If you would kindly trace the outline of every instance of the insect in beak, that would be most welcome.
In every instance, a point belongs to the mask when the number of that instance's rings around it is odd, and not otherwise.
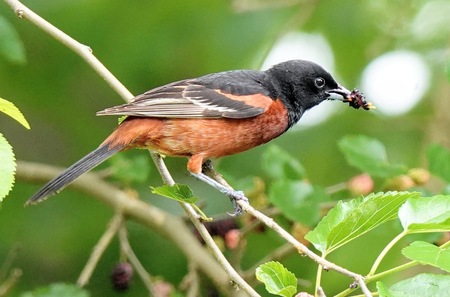
[[[349,107],[350,106],[356,109],[362,108],[366,110],[375,109],[377,108],[371,103],[366,101],[364,94],[357,89],[350,91],[340,85],[338,88],[327,91],[330,100],[339,100],[345,103],[349,103]]]

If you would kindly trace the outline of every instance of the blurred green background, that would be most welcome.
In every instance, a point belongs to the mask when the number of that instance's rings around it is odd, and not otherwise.
[[[302,123],[274,142],[296,157],[305,166],[310,182],[324,187],[345,181],[360,172],[347,165],[336,144],[341,137],[350,134],[362,134],[382,140],[392,161],[410,166],[424,166],[424,152],[430,143],[450,144],[449,132],[450,122],[449,110],[448,55],[450,40],[450,23],[440,14],[449,15],[449,1],[387,1],[297,1],[293,0],[177,1],[113,1],[99,0],[79,1],[48,0],[23,2],[53,24],[82,43],[91,47],[98,59],[135,95],[154,87],[177,80],[230,69],[259,69],[273,46],[288,32],[301,32],[322,36],[332,50],[332,71],[347,88],[361,87],[363,71],[375,59],[390,51],[405,50],[418,54],[430,72],[429,84],[419,103],[407,112],[389,116],[380,111],[356,111],[339,102],[324,102],[336,112],[320,124],[302,127]],[[15,30],[24,47],[26,60],[0,54],[0,96],[15,103],[28,119],[32,129],[27,131],[6,116],[0,116],[0,130],[13,146],[17,159],[63,166],[68,166],[96,147],[116,126],[117,118],[97,118],[94,112],[122,103],[121,98],[111,90],[82,59],[25,20],[18,19],[6,4],[0,3],[0,19]],[[15,245],[20,248],[12,266],[21,268],[24,274],[12,295],[54,282],[75,282],[94,245],[102,233],[113,211],[96,200],[69,189],[47,202],[36,207],[23,208],[23,204],[41,185],[24,183],[18,180],[12,193],[3,203],[0,212],[0,264]],[[136,223],[129,222],[130,240],[137,254],[149,272],[178,285],[186,271],[186,260],[171,243]],[[262,147],[214,162],[217,168],[235,181],[252,176],[261,176],[261,155],[266,147]],[[191,184],[198,196],[215,196],[204,199],[208,215],[223,214],[230,209],[229,202],[187,177],[185,159],[166,159],[177,181]],[[357,252],[365,247],[357,244],[348,247],[349,253],[336,253],[332,258],[348,268],[363,273],[368,266],[364,259],[374,257],[392,236],[384,231],[376,235],[369,251]],[[120,256],[116,241],[107,251],[87,288],[95,296],[115,296],[108,279],[112,268]],[[251,236],[243,264],[247,268],[283,241],[272,234]],[[181,214],[178,204],[149,194],[148,185],[156,186],[162,184],[150,161],[151,175],[147,182],[137,187],[144,199],[174,213]],[[315,273],[315,265],[308,260],[291,257],[284,262],[300,277],[312,281]],[[125,296],[146,296],[144,288],[137,278]],[[334,274],[326,283],[330,293],[341,290],[332,286],[345,279]],[[386,90],[386,97],[394,107],[397,100]],[[132,151],[126,155],[147,155],[145,151]],[[414,90],[415,84],[405,87]]]

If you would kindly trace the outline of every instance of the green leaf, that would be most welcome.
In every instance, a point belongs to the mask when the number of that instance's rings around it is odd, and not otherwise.
[[[429,165],[429,169],[431,173],[444,179],[445,181],[450,182],[450,151],[447,149],[439,145],[431,145],[427,151],[427,157]]]
[[[449,296],[450,288],[450,275],[426,274],[420,274],[414,277],[404,280],[388,288],[381,282],[377,282],[377,286],[380,297],[442,297]]]
[[[412,260],[418,261],[422,264],[426,264],[434,266],[446,271],[450,273],[450,248],[442,248],[427,242],[421,241],[415,241],[408,246],[403,249],[402,252],[403,255]]]
[[[191,189],[186,185],[180,184],[176,184],[172,186],[166,185],[159,187],[151,187],[152,191],[152,193],[172,199],[173,199],[180,202],[184,202],[192,204],[197,200],[197,198],[193,196],[193,193]]]
[[[13,186],[14,182],[14,175],[16,170],[16,166],[15,157],[12,148],[0,132],[0,161],[1,159],[0,166],[0,203],[6,195],[10,192]]]
[[[287,152],[279,147],[275,145],[270,145],[265,151],[262,156],[262,166],[267,175],[274,179],[289,179],[296,180],[303,179],[305,175],[305,171],[303,167],[297,159],[296,159]]]
[[[118,125],[120,125],[128,116],[125,115],[120,117],[118,119]]]
[[[390,164],[388,160],[385,148],[383,144],[377,140],[364,136],[346,136],[339,141],[338,146],[349,164],[359,169],[363,172],[367,172],[369,175],[385,178],[395,176],[406,172],[406,168],[400,165]]]
[[[392,294],[390,294],[389,289],[385,284],[379,281],[376,284],[379,296],[382,297],[392,297]]]
[[[408,198],[421,196],[418,192],[391,192],[381,193],[372,194],[364,198],[359,198],[344,202],[340,201],[319,223],[316,228],[308,233],[305,237],[308,240],[320,251],[325,255],[356,238],[366,233],[384,223],[397,217],[398,209]]]
[[[38,288],[31,292],[25,292],[20,295],[20,297],[88,297],[90,296],[89,292],[73,284],[55,283],[45,287]]]
[[[30,129],[30,125],[29,124],[23,115],[17,107],[11,102],[4,99],[0,98],[0,111],[8,115],[24,126],[25,128]]]
[[[141,155],[137,156],[129,157],[124,154],[117,154],[109,160],[110,165],[111,163],[112,176],[126,183],[143,183],[147,181],[150,173],[150,166],[148,157]]]
[[[1,16],[0,17],[0,55],[1,55],[11,62],[19,64],[24,64],[26,61],[25,53],[25,49],[14,27],[10,24],[8,20]]]
[[[269,262],[259,266],[256,270],[256,278],[265,284],[265,287],[268,292],[279,296],[290,297],[294,295],[297,291],[297,280],[294,274],[285,268],[281,263],[277,262]]]
[[[437,195],[439,196],[409,199],[399,210],[399,218],[404,229],[409,233],[436,232],[441,232],[450,231],[450,195]]]
[[[300,222],[307,225],[314,225],[320,218],[320,203],[329,200],[329,199],[324,190],[302,181],[282,180],[278,180],[271,186],[268,197],[270,202],[279,208],[286,217],[294,221]]]

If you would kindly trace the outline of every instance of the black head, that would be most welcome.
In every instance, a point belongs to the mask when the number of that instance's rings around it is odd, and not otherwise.
[[[275,65],[265,72],[270,76],[274,88],[274,92],[277,97],[284,101],[289,113],[289,126],[291,126],[299,120],[303,112],[317,105],[323,101],[329,99],[334,99],[345,100],[350,96],[350,92],[338,84],[332,76],[320,66],[312,62],[303,60],[292,60]]]

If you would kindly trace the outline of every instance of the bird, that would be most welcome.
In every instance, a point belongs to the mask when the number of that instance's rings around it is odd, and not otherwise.
[[[304,60],[289,60],[275,65],[265,71],[249,70],[233,70],[209,74],[196,78],[186,79],[167,84],[150,90],[133,98],[130,102],[99,111],[97,115],[127,116],[97,148],[50,181],[31,197],[25,204],[36,204],[57,193],[81,175],[90,170],[115,154],[133,148],[149,149],[162,155],[187,158],[187,170],[195,177],[213,186],[233,199],[246,199],[242,192],[229,189],[202,173],[202,166],[206,161],[243,152],[270,141],[281,135],[298,122],[306,111],[326,100],[338,100],[349,103],[357,109],[355,96],[366,103],[359,93],[351,92],[336,82],[332,75],[316,63]],[[234,203],[236,214],[240,210]]]

